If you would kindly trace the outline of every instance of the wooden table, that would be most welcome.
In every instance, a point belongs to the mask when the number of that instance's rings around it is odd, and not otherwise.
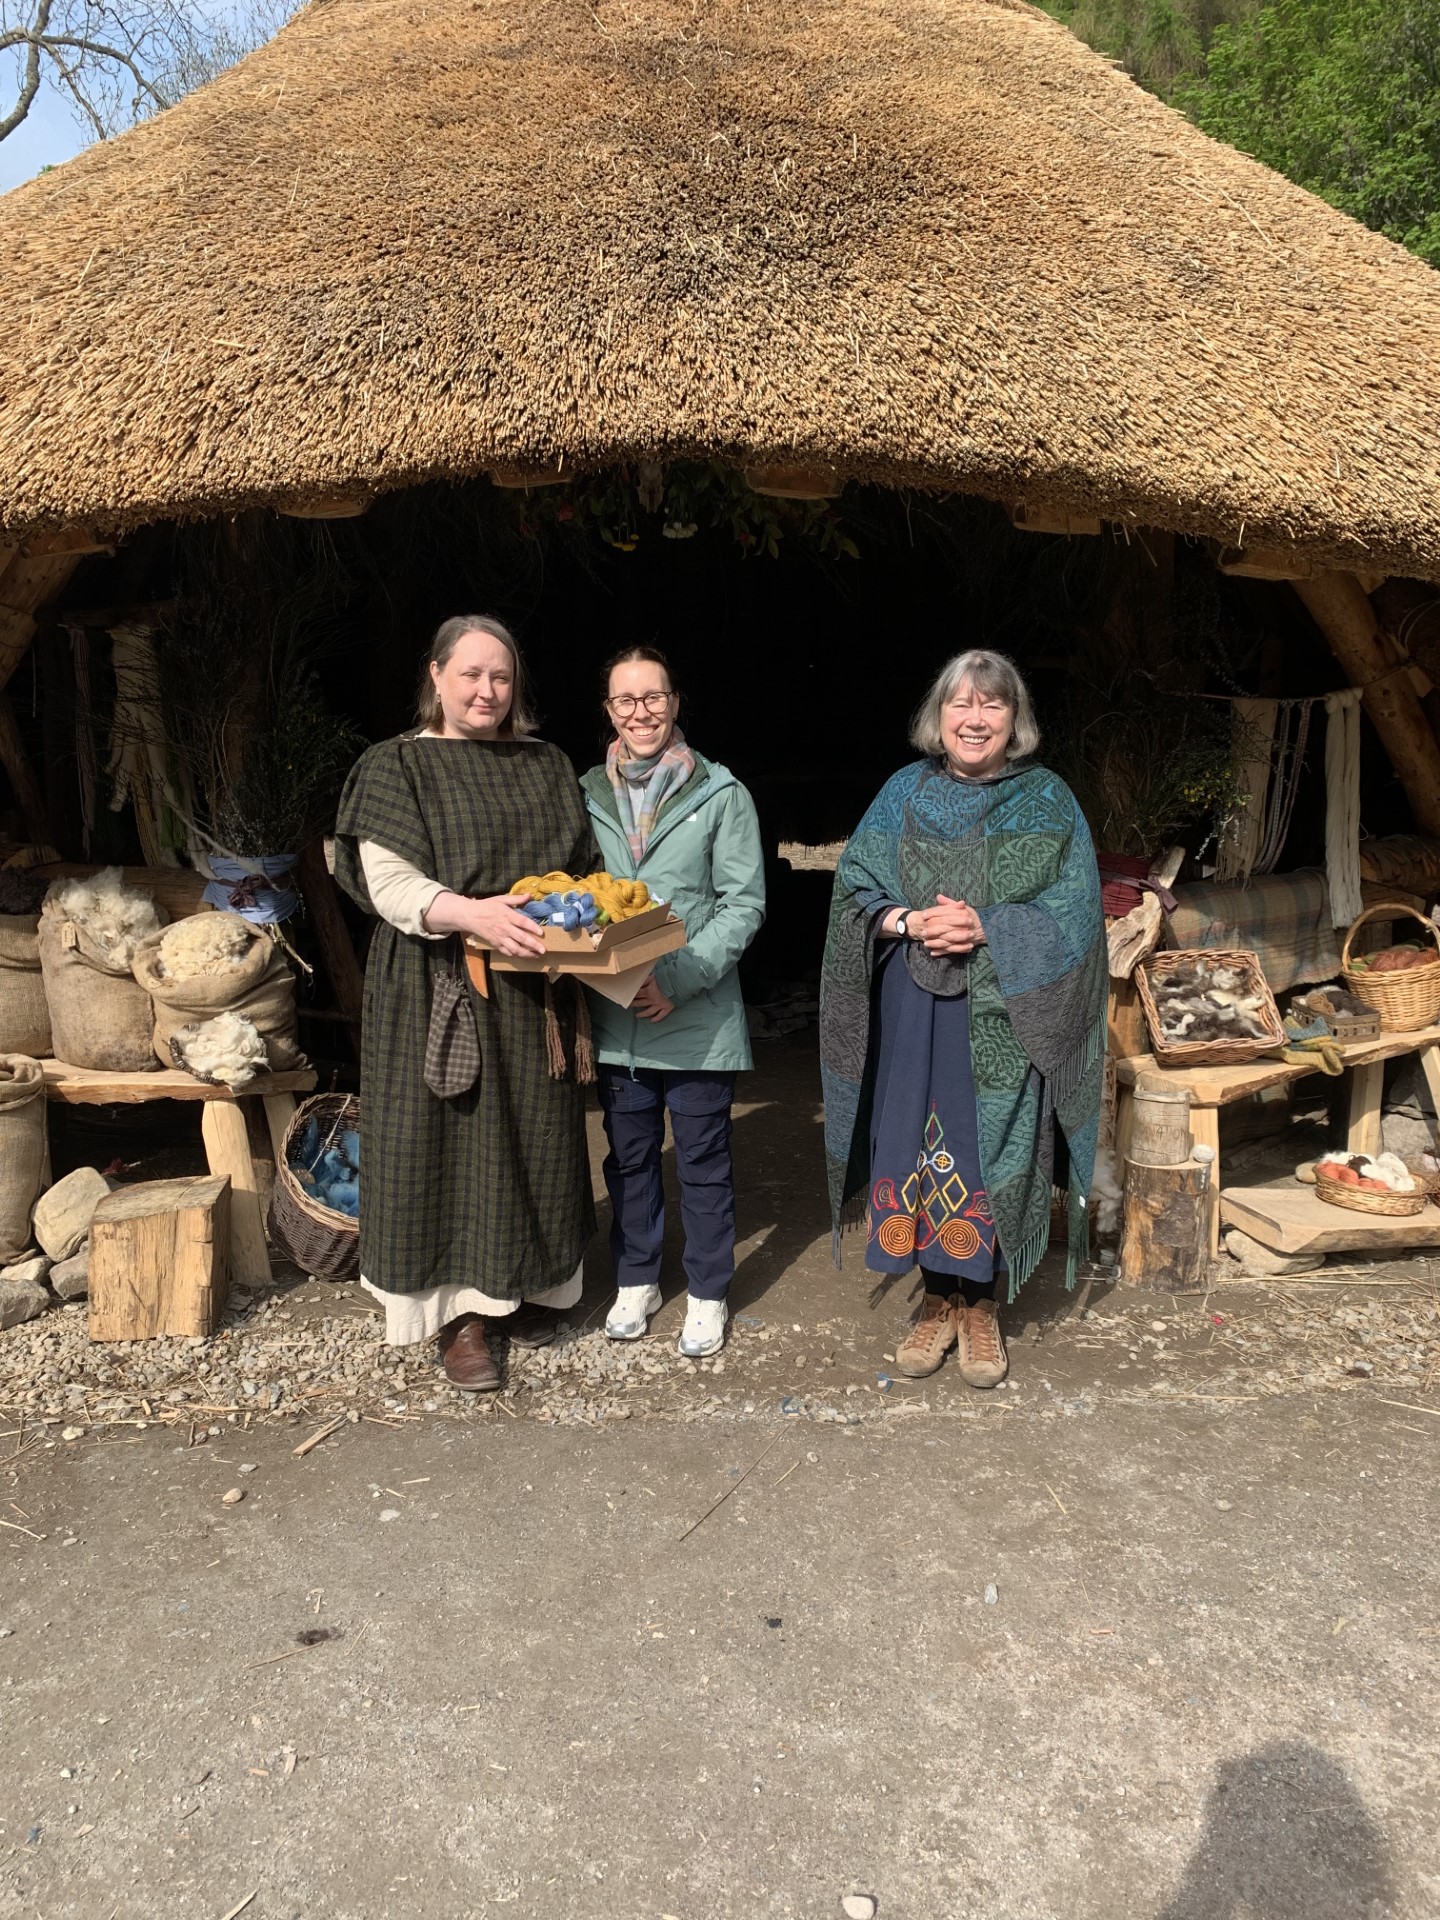
[[[271,1276],[256,1174],[250,1144],[246,1104],[259,1101],[278,1167],[284,1134],[296,1110],[295,1093],[313,1091],[317,1075],[309,1069],[257,1076],[238,1095],[223,1086],[211,1086],[178,1069],[133,1073],[112,1073],[76,1067],[54,1059],[41,1061],[48,1100],[66,1104],[125,1105],[172,1099],[202,1102],[201,1127],[210,1173],[230,1176],[230,1272],[232,1279],[253,1287],[268,1283]]]
[[[1219,1252],[1221,1174],[1219,1128],[1219,1108],[1251,1095],[1296,1081],[1318,1070],[1314,1067],[1264,1058],[1239,1066],[1169,1068],[1159,1065],[1151,1054],[1144,1054],[1116,1061],[1117,1094],[1116,1139],[1117,1158],[1126,1155],[1133,1121],[1133,1091],[1140,1074],[1157,1075],[1168,1085],[1187,1087],[1191,1096],[1191,1126],[1194,1143],[1211,1147],[1215,1155],[1209,1222],[1211,1253]],[[1440,1025],[1407,1032],[1383,1033],[1376,1038],[1341,1046],[1340,1050],[1350,1077],[1347,1150],[1376,1154],[1381,1150],[1381,1109],[1385,1061],[1402,1055],[1417,1054],[1430,1091],[1440,1113]]]

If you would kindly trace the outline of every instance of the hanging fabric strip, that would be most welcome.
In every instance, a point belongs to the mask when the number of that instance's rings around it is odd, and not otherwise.
[[[1313,699],[1282,702],[1276,737],[1276,756],[1262,844],[1253,864],[1252,873],[1263,875],[1273,872],[1283,853],[1303,772]]]
[[[90,682],[88,636],[83,628],[70,623],[67,628],[72,651],[75,697],[74,717],[77,773],[83,854],[88,859],[95,822],[98,764],[95,750]]]
[[[1235,766],[1238,783],[1246,796],[1246,804],[1228,821],[1217,850],[1216,883],[1225,885],[1248,881],[1261,840],[1269,793],[1274,738],[1277,724],[1278,702],[1273,699],[1240,699],[1232,701],[1236,739]]]
[[[1332,925],[1349,926],[1362,911],[1360,856],[1360,691],[1350,689],[1326,695],[1327,728],[1325,754],[1326,804],[1326,866]]]

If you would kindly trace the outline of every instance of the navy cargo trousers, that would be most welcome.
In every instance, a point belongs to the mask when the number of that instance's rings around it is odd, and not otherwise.
[[[666,1219],[661,1169],[666,1113],[668,1109],[674,1142],[685,1243],[683,1259],[690,1294],[697,1299],[723,1300],[734,1271],[735,1211],[731,1145],[734,1075],[726,1072],[631,1069],[602,1063],[599,1067],[599,1092],[609,1150],[602,1168],[613,1211],[610,1241],[617,1287],[658,1285]]]

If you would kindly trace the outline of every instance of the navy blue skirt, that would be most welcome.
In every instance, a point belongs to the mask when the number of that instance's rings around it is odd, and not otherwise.
[[[871,1139],[867,1269],[905,1275],[918,1263],[926,1270],[985,1285],[1005,1269],[979,1161],[976,1104],[971,1059],[968,995],[940,999],[913,982],[898,943],[880,949],[875,1007],[878,1029],[878,1056]]]

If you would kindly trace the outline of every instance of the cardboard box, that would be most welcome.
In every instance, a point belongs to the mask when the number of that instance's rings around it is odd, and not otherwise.
[[[566,974],[583,979],[620,1005],[627,1005],[661,956],[685,946],[685,927],[663,904],[626,920],[597,929],[541,928],[547,951],[532,957],[516,958],[500,954],[475,936],[465,935],[467,967],[477,992],[488,997],[487,972],[547,973],[553,980]]]

